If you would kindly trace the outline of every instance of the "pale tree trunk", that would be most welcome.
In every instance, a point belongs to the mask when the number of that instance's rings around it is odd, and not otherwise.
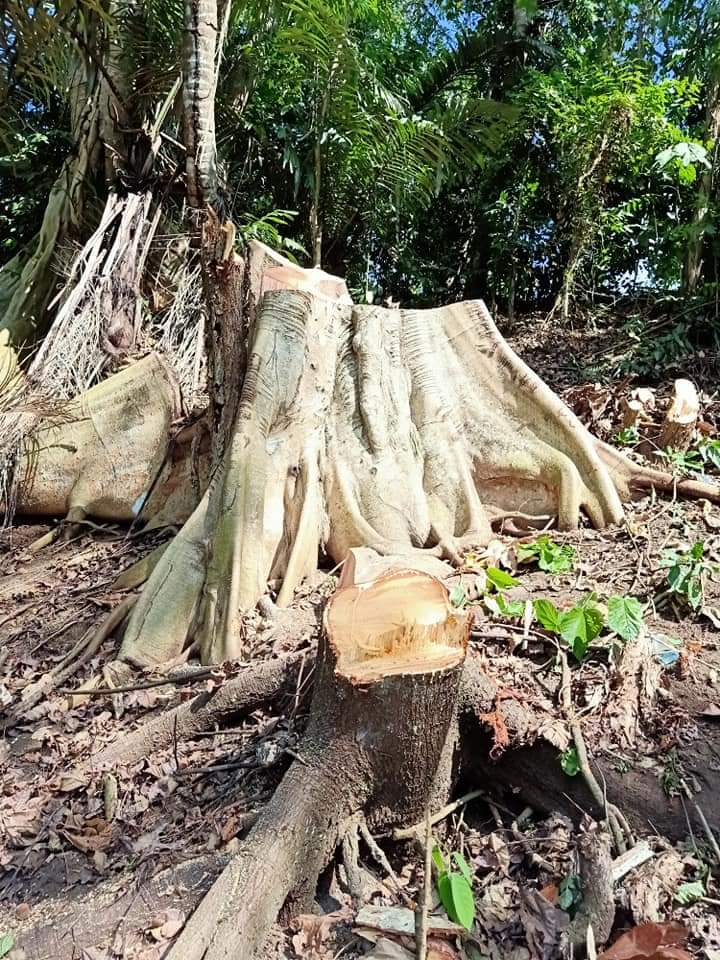
[[[224,18],[229,14],[229,4],[224,4],[219,16],[217,0],[185,0],[185,35],[183,55],[183,111],[186,154],[186,173],[188,202],[192,208],[203,209],[207,203],[215,203],[217,192],[217,164],[215,138],[215,96],[217,85],[217,76],[222,45],[220,41]]]
[[[700,177],[697,198],[691,222],[691,234],[687,247],[684,271],[684,286],[686,293],[691,295],[695,293],[702,279],[704,263],[703,255],[706,242],[705,230],[708,225],[718,158],[718,140],[720,140],[720,55],[713,63],[709,79],[706,106],[706,127],[705,138],[713,142],[710,168],[704,170]]]

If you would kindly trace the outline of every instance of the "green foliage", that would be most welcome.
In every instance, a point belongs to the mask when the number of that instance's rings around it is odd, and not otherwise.
[[[574,548],[568,544],[560,545],[551,540],[547,534],[543,534],[530,544],[520,543],[517,548],[517,554],[519,562],[528,562],[536,560],[540,569],[554,574],[572,571],[575,555]]]
[[[583,894],[582,881],[579,875],[575,874],[570,874],[560,882],[558,893],[558,905],[572,916],[583,901]]]
[[[438,896],[450,919],[469,930],[472,928],[475,916],[475,904],[472,890],[473,876],[469,865],[462,855],[456,851],[451,854],[450,863],[446,862],[438,846],[434,845],[432,856],[433,862],[437,871],[437,884]]]
[[[637,427],[625,427],[618,431],[613,438],[615,443],[621,446],[633,446],[639,442],[639,435]]]
[[[685,906],[694,903],[706,895],[705,886],[701,881],[694,881],[680,884],[677,889],[673,898],[676,903]]]
[[[14,936],[10,933],[0,934],[0,958],[5,957],[13,949],[15,942]]]
[[[595,594],[590,594],[568,610],[561,612],[551,601],[544,599],[534,601],[534,611],[539,623],[548,631],[559,636],[580,662],[585,656],[590,644],[601,632],[605,624],[603,613],[595,604]]]
[[[484,605],[489,612],[495,615],[515,619],[522,617],[525,610],[525,602],[521,600],[508,600],[503,593],[498,593],[484,597]]]
[[[698,452],[705,467],[710,466],[720,471],[720,439],[710,438],[703,438],[697,445]]]
[[[571,746],[560,755],[560,764],[565,774],[572,777],[576,776],[580,770],[579,758],[575,747]]]
[[[485,569],[485,574],[488,582],[495,590],[499,591],[519,585],[519,581],[508,573],[498,568],[490,566]]]
[[[699,340],[717,349],[717,194],[704,189],[717,183],[719,155],[707,126],[720,42],[716,3],[635,5],[541,4],[535,0],[429,5],[412,0],[238,0],[232,3],[217,96],[218,157],[227,214],[238,224],[241,237],[257,236],[307,264],[311,251],[311,209],[322,229],[323,266],[346,277],[355,297],[380,303],[387,297],[419,306],[481,296],[500,310],[548,310],[563,292],[571,302],[593,306],[639,296],[651,306],[627,323],[628,350],[617,362],[621,372],[653,377],[692,354]],[[60,0],[52,4],[10,3],[0,22],[4,55],[0,62],[0,264],[25,250],[41,226],[49,192],[64,159],[76,151],[77,67],[101,63],[112,39],[122,53],[117,66],[126,82],[127,128],[145,128],[178,75],[183,45],[183,4],[178,0],[108,5],[95,0]],[[92,201],[82,213],[73,242],[89,235],[109,186],[103,165],[109,159],[122,189],[135,188],[130,154],[106,157],[100,149],[86,186]],[[183,137],[177,115],[169,112],[158,167],[165,183],[184,160],[172,144]],[[689,245],[701,242],[701,283],[694,301],[681,291]],[[179,213],[182,190],[164,190],[164,201]],[[719,453],[702,456],[703,462],[718,467]],[[632,445],[636,438],[622,433],[617,442]]]
[[[461,582],[455,584],[450,592],[450,603],[458,609],[463,609],[467,604],[468,597],[467,596],[467,592]]]
[[[667,583],[669,592],[679,597],[689,605],[692,610],[697,611],[702,607],[704,600],[704,581],[707,574],[715,569],[715,565],[705,560],[705,542],[696,542],[688,551],[677,551],[669,549],[664,551],[660,561],[661,566],[667,568]]]
[[[608,598],[607,607],[608,611],[607,622],[608,627],[626,641],[632,641],[639,636],[643,622],[642,606],[637,598],[624,595],[614,595]]]
[[[703,459],[698,450],[691,449],[684,451],[672,449],[667,449],[659,452],[659,456],[666,460],[672,472],[681,476],[689,474],[701,472],[704,464]]]

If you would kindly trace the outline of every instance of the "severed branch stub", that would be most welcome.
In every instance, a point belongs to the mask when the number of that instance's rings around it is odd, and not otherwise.
[[[169,954],[170,960],[218,960],[232,956],[236,960],[254,960],[285,901],[300,905],[313,898],[318,877],[354,819],[363,814],[372,830],[417,821],[429,804],[446,801],[451,783],[451,757],[456,735],[456,718],[468,630],[467,616],[451,606],[446,588],[435,578],[417,571],[396,571],[370,584],[352,585],[336,592],[326,609],[310,718],[300,752],[304,763],[294,762],[250,835],[198,908]]]

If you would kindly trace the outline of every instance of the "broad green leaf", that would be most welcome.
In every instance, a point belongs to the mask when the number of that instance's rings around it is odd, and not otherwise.
[[[525,608],[525,601],[515,600],[509,600],[502,594],[498,594],[497,599],[498,607],[502,615],[513,618],[518,618],[523,616]]]
[[[558,545],[550,542],[541,549],[538,560],[538,565],[540,569],[551,573],[560,573],[569,571],[573,568],[574,554],[574,549],[568,545]]]
[[[579,759],[575,746],[569,748],[560,755],[560,760],[561,766],[565,774],[569,776],[576,776],[580,769]]]
[[[452,858],[463,876],[472,888],[473,876],[470,866],[460,852],[453,852]]]
[[[486,567],[485,572],[488,581],[498,590],[503,590],[518,585],[519,581],[506,572],[498,568],[492,567]]]
[[[558,903],[559,907],[567,912],[572,911],[579,906],[583,898],[582,883],[580,876],[576,874],[571,874],[564,878],[561,882],[558,889]]]
[[[549,573],[560,573],[569,571],[573,565],[575,554],[573,547],[569,545],[560,545],[551,540],[548,535],[541,535],[535,542],[527,544],[519,544],[516,549],[519,562],[525,562],[537,558],[539,568]]]
[[[608,598],[608,627],[625,640],[632,641],[639,636],[643,621],[642,614],[642,606],[637,598],[629,596],[615,595]]]
[[[453,920],[453,903],[451,882],[449,873],[445,872],[438,877],[437,888],[439,898],[448,916]]]
[[[705,887],[701,881],[682,883],[678,888],[674,896],[674,900],[681,905],[688,905],[693,903],[705,896]]]
[[[471,930],[475,914],[475,903],[471,887],[466,878],[461,873],[451,873],[449,877],[451,902],[451,910],[447,910],[450,919],[460,924],[468,930]]]
[[[14,936],[10,933],[3,934],[0,934],[0,958],[4,957],[12,950],[15,943]]]
[[[560,613],[556,606],[549,600],[545,599],[539,599],[532,602],[536,618],[543,628],[558,635],[560,631]]]
[[[439,846],[435,844],[432,851],[432,859],[437,869],[440,874],[447,872],[447,868]]]
[[[559,633],[571,649],[577,660],[583,659],[591,642],[598,636],[604,626],[604,618],[601,612],[597,607],[582,605],[578,605],[561,614],[559,620]]]

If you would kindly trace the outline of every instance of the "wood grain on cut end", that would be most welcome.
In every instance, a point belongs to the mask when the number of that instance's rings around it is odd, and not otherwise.
[[[467,615],[451,606],[447,589],[438,579],[419,571],[403,570],[390,573],[370,583],[353,584],[337,592],[328,605],[325,617],[326,632],[337,659],[337,670],[355,682],[371,682],[381,677],[397,674],[422,673],[454,666],[464,659],[468,629]]]

